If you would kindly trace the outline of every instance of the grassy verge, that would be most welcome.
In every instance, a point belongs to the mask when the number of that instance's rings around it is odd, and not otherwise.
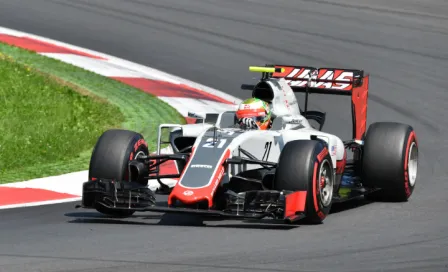
[[[87,169],[92,148],[98,138],[104,130],[111,128],[124,128],[142,133],[147,140],[151,150],[155,150],[156,145],[157,127],[160,123],[185,123],[183,117],[167,104],[153,96],[119,82],[87,71],[74,66],[21,49],[0,43],[0,116],[0,183],[5,183],[83,170]]]

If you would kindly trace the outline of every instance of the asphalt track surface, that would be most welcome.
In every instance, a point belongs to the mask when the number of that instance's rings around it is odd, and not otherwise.
[[[225,0],[159,0],[89,0],[0,0],[0,25],[34,33],[103,52],[148,65],[225,91],[243,99],[251,94],[238,89],[240,85],[255,76],[247,72],[249,66],[269,62],[324,66],[333,66],[365,69],[371,76],[368,122],[388,120],[409,123],[415,127],[420,144],[420,164],[418,185],[409,203],[355,203],[338,208],[320,226],[300,226],[293,228],[237,222],[205,222],[206,226],[195,226],[196,221],[149,214],[123,220],[110,220],[94,212],[75,210],[74,203],[0,211],[0,271],[292,271],[448,271],[447,169],[445,157],[448,151],[447,133],[448,117],[447,111],[448,29],[448,4],[442,0],[314,0]],[[328,111],[327,130],[349,138],[350,115],[348,98],[311,96],[311,106]]]

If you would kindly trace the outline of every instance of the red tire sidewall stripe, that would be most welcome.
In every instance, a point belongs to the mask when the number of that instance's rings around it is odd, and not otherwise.
[[[315,211],[321,220],[323,220],[326,216],[320,209],[319,202],[317,198],[319,193],[321,192],[317,190],[319,184],[317,180],[317,174],[318,168],[320,164],[323,160],[329,153],[327,148],[325,147],[317,156],[317,160],[314,164],[313,183],[312,181],[313,191],[313,197],[314,207]]]
[[[316,212],[320,211],[319,210],[319,207],[317,197],[317,178],[318,162],[315,162],[314,164],[313,181],[312,185],[313,187],[313,193],[312,191],[314,206]]]
[[[412,142],[415,141],[416,147],[417,145],[417,141],[414,130],[412,131],[409,136],[409,137],[406,150],[404,164],[404,176],[405,184],[404,182],[406,196],[409,197],[411,194],[411,188],[409,180],[409,171],[408,167],[409,153]]]

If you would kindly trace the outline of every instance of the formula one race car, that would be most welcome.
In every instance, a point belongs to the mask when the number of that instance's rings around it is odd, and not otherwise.
[[[89,180],[83,184],[82,207],[96,209],[101,213],[118,216],[129,216],[137,211],[167,212],[197,214],[206,217],[267,219],[279,220],[291,223],[301,219],[314,223],[321,223],[329,213],[332,204],[360,197],[378,200],[407,201],[414,189],[417,175],[418,143],[414,130],[410,125],[391,122],[378,122],[366,127],[369,77],[361,70],[326,68],[280,65],[267,65],[263,67],[250,67],[251,71],[259,72],[263,75],[258,83],[251,86],[243,85],[242,89],[250,89],[253,97],[267,102],[272,112],[273,121],[269,130],[254,130],[240,127],[234,111],[205,114],[201,113],[191,114],[199,119],[195,124],[174,125],[169,123],[160,125],[158,133],[158,149],[156,154],[150,154],[145,141],[139,133],[122,130],[108,130],[100,137],[92,153],[89,172]],[[335,135],[321,131],[325,120],[325,113],[308,109],[308,95],[312,93],[343,95],[351,97],[353,128],[353,138],[344,142]],[[168,195],[167,206],[156,205],[155,192],[148,187],[148,180],[157,180]],[[160,170],[162,164],[174,161],[177,171],[173,174],[163,174]],[[304,110],[300,109],[294,92],[306,93]],[[180,178],[172,187],[165,184],[164,180]],[[172,151],[165,155],[160,152],[163,145],[167,145]],[[169,131],[169,139],[163,140],[164,131]],[[309,124],[311,119],[319,125],[315,128]],[[352,159],[346,159],[349,151]]]

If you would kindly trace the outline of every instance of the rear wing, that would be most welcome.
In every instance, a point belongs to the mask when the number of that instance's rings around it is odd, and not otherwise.
[[[363,70],[337,68],[318,68],[307,66],[277,65],[267,65],[263,67],[250,66],[249,70],[253,72],[261,72],[262,76],[261,80],[265,80],[271,78],[284,78],[287,83],[294,92],[302,93],[306,93],[305,104],[305,112],[307,111],[308,95],[314,93],[351,96],[353,131],[353,139],[360,140],[364,138],[366,130],[367,112],[367,102],[369,83],[369,75],[364,74]]]

